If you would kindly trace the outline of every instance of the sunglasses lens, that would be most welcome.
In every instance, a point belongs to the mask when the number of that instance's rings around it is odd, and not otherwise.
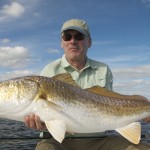
[[[72,35],[70,34],[64,34],[62,37],[64,41],[70,41],[72,37]]]
[[[74,38],[79,41],[80,41],[84,39],[84,35],[80,33],[76,34],[75,34]]]
[[[80,41],[84,39],[84,35],[82,33],[78,33],[74,35],[68,34],[70,33],[64,33],[64,35],[62,37],[64,41],[69,41],[73,38],[78,41]]]

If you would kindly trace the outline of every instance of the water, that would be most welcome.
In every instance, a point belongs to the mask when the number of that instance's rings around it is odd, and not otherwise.
[[[40,141],[39,136],[39,131],[33,130],[26,127],[25,127],[24,123],[15,121],[8,120],[4,119],[0,119],[0,150],[34,150],[37,143]]]
[[[39,139],[39,131],[33,130],[25,127],[24,123],[20,122],[3,119],[0,119],[0,150],[34,150],[36,145],[41,139]],[[149,137],[145,138],[142,138],[142,140],[150,143],[150,125],[148,124],[142,123],[142,135],[147,136]],[[107,132],[107,134],[116,134],[116,132]]]

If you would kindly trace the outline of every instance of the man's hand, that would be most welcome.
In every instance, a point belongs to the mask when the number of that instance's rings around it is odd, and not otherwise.
[[[26,127],[33,129],[42,130],[46,129],[46,128],[45,124],[41,122],[40,117],[33,114],[28,115],[30,116],[26,116],[24,120],[25,122]]]

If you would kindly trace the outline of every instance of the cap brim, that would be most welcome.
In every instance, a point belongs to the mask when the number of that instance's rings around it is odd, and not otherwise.
[[[75,30],[85,35],[87,35],[87,32],[81,28],[73,26],[70,26],[61,30],[61,33],[65,31],[70,29]]]

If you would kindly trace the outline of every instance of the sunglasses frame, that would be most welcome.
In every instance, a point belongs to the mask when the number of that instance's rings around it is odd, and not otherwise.
[[[70,41],[73,37],[76,41],[80,41],[84,40],[85,36],[85,35],[81,33],[77,33],[73,35],[69,33],[63,33],[62,38],[64,41]]]

